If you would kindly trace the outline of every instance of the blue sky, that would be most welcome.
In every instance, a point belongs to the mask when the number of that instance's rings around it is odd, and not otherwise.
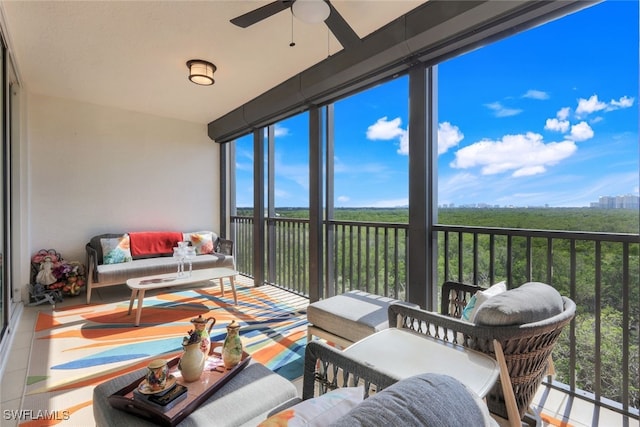
[[[438,203],[458,206],[480,204],[507,206],[587,206],[603,195],[639,194],[638,88],[639,14],[637,0],[608,0],[603,3],[447,61],[438,66]],[[337,102],[335,108],[335,207],[392,207],[408,205],[408,79],[403,77]],[[276,125],[276,207],[308,206],[308,116],[301,114]],[[252,206],[252,144],[249,136],[237,141],[237,207]]]

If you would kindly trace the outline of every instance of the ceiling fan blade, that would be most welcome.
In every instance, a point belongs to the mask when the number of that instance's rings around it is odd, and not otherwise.
[[[343,47],[345,49],[352,48],[358,46],[361,41],[359,37],[346,21],[329,1],[326,1],[330,8],[330,15],[324,22]]]
[[[258,22],[278,13],[283,10],[289,8],[293,0],[277,0],[273,2],[251,11],[230,20],[233,24],[243,28],[246,28]]]

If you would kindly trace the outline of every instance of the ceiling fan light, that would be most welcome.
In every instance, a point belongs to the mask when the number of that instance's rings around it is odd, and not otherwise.
[[[203,60],[191,60],[187,62],[187,66],[189,69],[189,80],[196,84],[201,85],[213,85],[214,83],[213,75],[217,68],[214,64]]]
[[[330,16],[330,9],[328,4],[323,0],[296,0],[291,7],[293,15],[297,18],[306,23],[313,24],[325,21]]]

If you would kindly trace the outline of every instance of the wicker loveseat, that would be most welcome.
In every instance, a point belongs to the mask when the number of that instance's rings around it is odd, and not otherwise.
[[[135,232],[102,234],[93,236],[86,245],[87,265],[87,304],[90,303],[92,289],[126,283],[127,279],[152,275],[170,273],[177,271],[177,261],[172,258],[173,250],[178,241],[189,241],[191,246],[196,246],[197,256],[191,260],[193,269],[200,269],[220,267],[236,268],[233,253],[233,241],[221,238],[213,231],[180,232],[172,231],[152,231],[150,232]],[[111,256],[105,253],[106,249],[118,256]]]
[[[520,425],[520,420],[525,419],[536,392],[551,363],[551,353],[563,329],[574,317],[576,307],[574,301],[562,296],[561,312],[549,318],[529,323],[500,326],[471,323],[460,319],[462,311],[473,295],[482,288],[448,281],[442,288],[441,309],[443,314],[421,310],[393,303],[389,308],[389,323],[391,327],[406,328],[444,341],[462,345],[495,357],[501,364],[503,369],[498,382],[486,397],[487,404],[491,412],[510,421],[512,425]],[[531,299],[530,305],[535,307],[536,301]]]

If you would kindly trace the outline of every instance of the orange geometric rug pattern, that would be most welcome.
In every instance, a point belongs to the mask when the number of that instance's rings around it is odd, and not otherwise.
[[[234,319],[241,325],[240,334],[245,350],[257,361],[290,380],[301,376],[306,336],[306,308],[309,300],[266,284],[258,288],[237,286],[238,305],[234,305],[229,292],[222,298],[218,287],[179,289],[145,298],[140,327],[133,326],[135,311],[128,315],[128,301],[102,304],[81,304],[48,312],[38,312],[30,356],[28,377],[22,408],[23,422],[18,425],[25,427],[93,425],[91,400],[93,387],[107,380],[144,367],[153,359],[160,357],[170,359],[182,354],[181,340],[193,326],[189,320],[201,314],[205,318],[213,316],[217,321],[211,332],[211,342],[222,342],[226,334],[226,326]]]

